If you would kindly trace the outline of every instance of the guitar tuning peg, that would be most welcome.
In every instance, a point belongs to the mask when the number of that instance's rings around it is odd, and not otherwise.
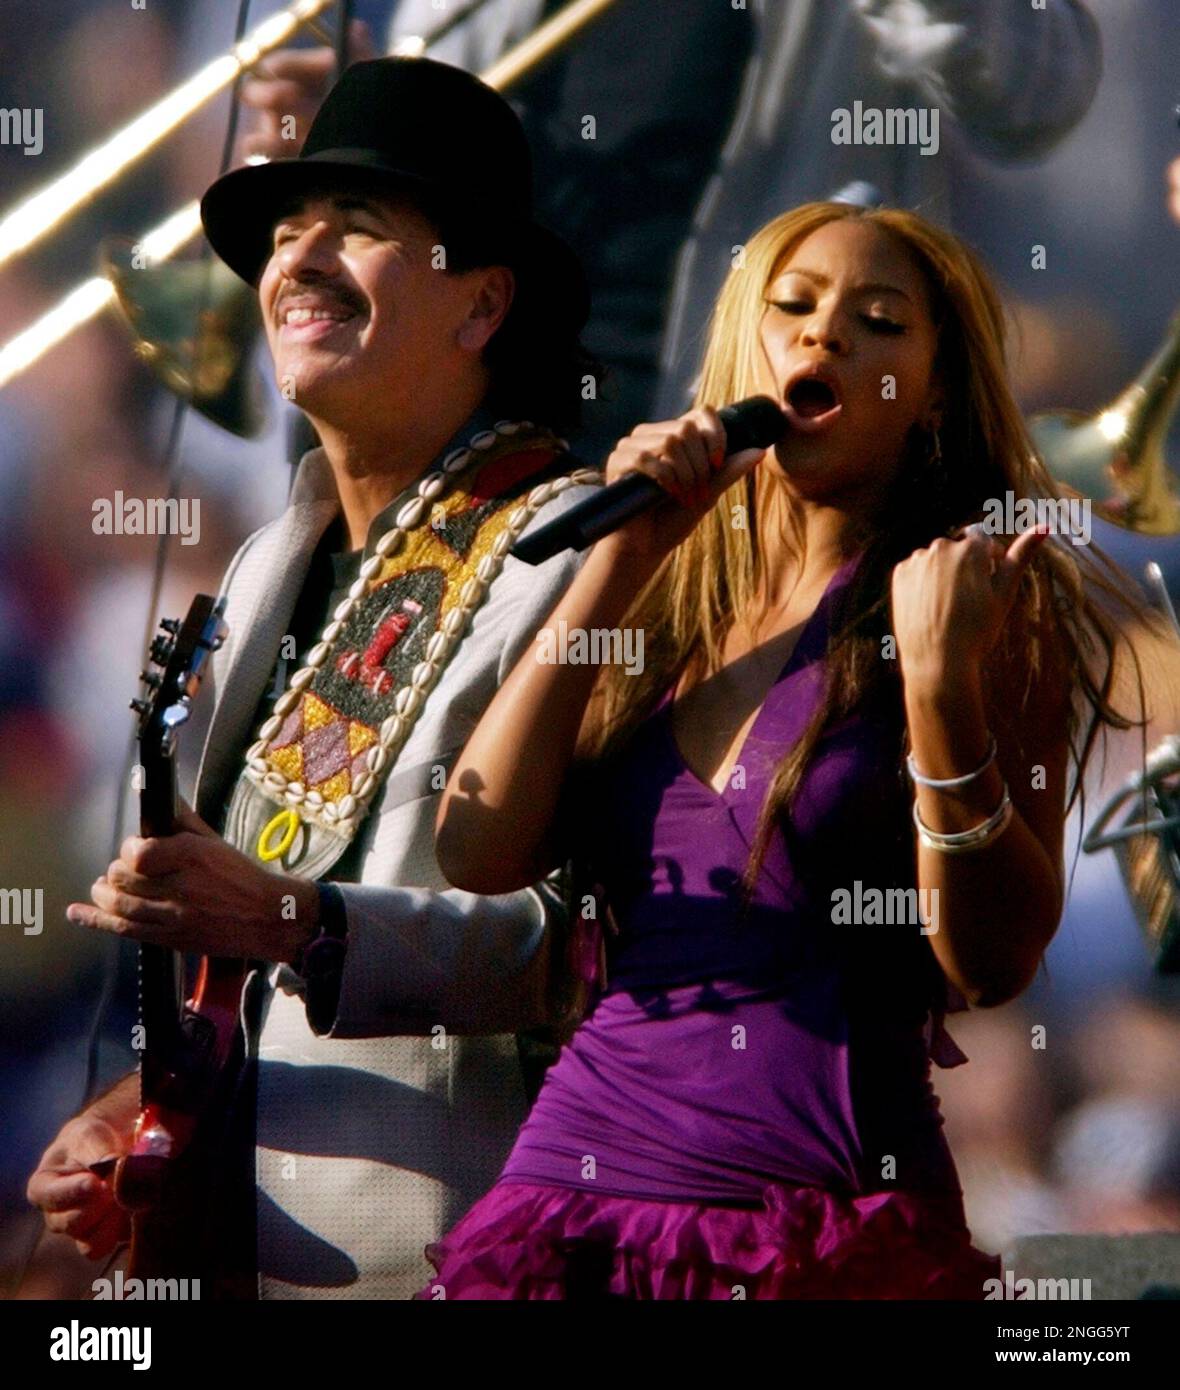
[[[159,687],[161,683],[161,676],[145,669],[139,673],[139,679],[146,685],[153,690]]]
[[[177,619],[165,618],[160,621],[159,627],[170,634],[175,635],[179,630],[181,622]]]
[[[150,707],[149,702],[142,699],[132,699],[130,702],[130,708],[137,714],[141,716],[146,715]]]
[[[152,641],[150,649],[150,656],[152,661],[162,666],[166,666],[174,650],[175,644],[167,638],[156,636]]]

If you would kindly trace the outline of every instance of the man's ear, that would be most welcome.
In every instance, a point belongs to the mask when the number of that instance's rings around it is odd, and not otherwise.
[[[458,328],[458,343],[461,348],[476,354],[481,353],[507,316],[515,293],[515,278],[508,266],[491,266],[473,272],[473,291],[468,314]]]

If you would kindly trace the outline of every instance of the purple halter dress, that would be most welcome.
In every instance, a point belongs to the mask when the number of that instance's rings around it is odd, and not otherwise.
[[[902,709],[861,712],[828,731],[807,769],[789,832],[774,835],[747,913],[739,914],[738,886],[773,769],[800,735],[819,697],[831,606],[857,561],[837,570],[750,730],[727,789],[719,794],[696,777],[679,754],[671,720],[672,690],[618,754],[596,766],[585,795],[582,845],[610,915],[605,988],[551,1069],[494,1188],[426,1253],[439,1273],[419,1298],[555,1299],[584,1296],[640,1298],[980,1298],[1001,1262],[973,1248],[930,1074],[931,1055],[947,1066],[966,1060],[940,1028],[948,994],[927,940],[914,925],[836,925],[832,891],[917,886],[908,794],[898,775]]]

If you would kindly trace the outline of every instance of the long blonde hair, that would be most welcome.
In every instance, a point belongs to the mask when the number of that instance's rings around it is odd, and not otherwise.
[[[914,428],[891,493],[870,529],[861,560],[833,610],[825,691],[804,733],[777,768],[762,808],[743,882],[747,902],[776,826],[789,833],[791,803],[824,730],[877,694],[902,704],[897,662],[882,660],[882,639],[888,634],[890,578],[894,567],[915,550],[985,515],[984,501],[1012,492],[1017,499],[1063,497],[1032,444],[1008,383],[1003,309],[997,292],[977,256],[957,238],[910,211],[820,202],[797,207],[768,223],[745,246],[743,263],[731,270],[714,310],[695,405],[718,407],[756,393],[764,294],[801,240],[828,223],[854,217],[902,240],[927,279],[938,337],[934,368],[944,388],[940,460],[932,462],[926,435]],[[622,624],[643,629],[648,660],[639,676],[608,664],[599,674],[591,757],[604,758],[619,747],[691,661],[710,673],[721,667],[726,634],[739,616],[754,618],[764,609],[767,497],[776,482],[763,465],[731,487],[640,592]],[[1041,669],[1046,639],[1053,642],[1069,667],[1072,696],[1066,730],[1075,771],[1065,813],[1080,793],[1099,727],[1146,730],[1148,720],[1140,658],[1123,627],[1143,635],[1175,674],[1180,668],[1180,647],[1160,617],[1136,595],[1135,582],[1095,545],[1076,549],[1049,540],[1029,566],[991,668],[1006,667],[1017,656],[1028,665],[1022,708]],[[1121,643],[1130,659],[1139,696],[1139,718],[1122,715],[1110,701],[1124,671],[1115,654]],[[1019,710],[998,712],[1019,733]],[[744,528],[730,523],[737,507],[749,522]],[[904,735],[897,751],[901,771]]]

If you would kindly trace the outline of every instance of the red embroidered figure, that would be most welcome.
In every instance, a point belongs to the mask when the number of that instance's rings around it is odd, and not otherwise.
[[[393,686],[393,677],[382,665],[390,652],[411,626],[414,620],[422,611],[422,605],[408,596],[402,600],[399,611],[390,612],[379,623],[370,642],[361,655],[353,649],[344,651],[337,659],[336,668],[348,680],[357,680],[379,696],[386,694]]]

